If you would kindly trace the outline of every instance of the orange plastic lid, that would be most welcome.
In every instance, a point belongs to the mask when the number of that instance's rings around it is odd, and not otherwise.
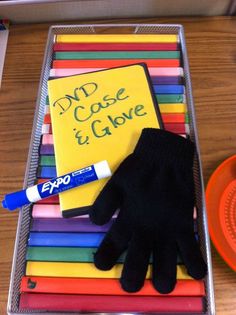
[[[223,162],[213,173],[208,183],[206,191],[206,200],[209,230],[212,241],[217,250],[228,265],[236,272],[236,154]]]

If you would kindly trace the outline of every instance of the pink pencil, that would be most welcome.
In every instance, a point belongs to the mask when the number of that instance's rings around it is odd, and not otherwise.
[[[34,205],[33,206],[32,213],[32,217],[35,218],[62,218],[62,216],[59,205],[45,204],[36,204]]]
[[[35,218],[63,218],[60,209],[60,205],[58,204],[34,204],[32,210],[32,217]],[[73,218],[89,218],[88,214],[84,214]],[[113,218],[117,217],[117,213],[116,212],[113,216]]]
[[[34,204],[33,206],[32,213],[32,217],[35,218],[62,218],[62,214],[60,210],[60,205],[44,204]],[[90,216],[86,215],[81,215],[80,218],[87,218]]]
[[[53,140],[53,135],[48,133],[49,134],[44,134],[42,137],[42,144],[44,145],[49,144],[53,144],[54,143]]]
[[[50,72],[50,77],[63,77],[68,76],[85,73],[103,70],[107,69],[105,68],[76,68],[66,69],[62,68],[64,69],[51,69]],[[179,67],[150,67],[148,69],[151,76],[183,76],[183,68]]]
[[[42,134],[50,134],[52,132],[51,128],[51,124],[43,124],[42,127]]]

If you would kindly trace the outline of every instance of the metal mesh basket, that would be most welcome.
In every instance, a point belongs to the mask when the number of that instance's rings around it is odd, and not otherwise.
[[[196,156],[194,166],[194,170],[196,193],[196,203],[198,214],[198,227],[202,253],[208,266],[208,274],[205,280],[206,292],[206,296],[205,315],[214,315],[215,311],[210,245],[207,223],[204,193],[204,188],[199,147],[195,117],[194,105],[193,101],[190,75],[183,27],[180,25],[156,24],[98,24],[96,25],[84,25],[52,26],[49,31],[39,87],[33,127],[24,183],[24,188],[33,185],[35,181],[39,157],[39,149],[41,133],[44,115],[44,108],[46,103],[47,89],[47,82],[52,61],[54,39],[56,34],[115,33],[156,34],[178,34],[180,39],[180,44],[182,56],[182,65],[184,69],[184,78],[186,90],[186,99],[189,116],[190,137],[196,143]],[[25,259],[29,229],[30,229],[31,211],[30,205],[20,209],[15,245],[9,294],[8,303],[8,314],[76,314],[74,313],[65,313],[37,311],[19,311],[20,285],[21,279],[25,271]]]

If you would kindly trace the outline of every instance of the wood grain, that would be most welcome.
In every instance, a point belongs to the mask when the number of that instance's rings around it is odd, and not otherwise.
[[[189,58],[195,104],[205,183],[215,168],[225,159],[235,153],[236,149],[236,44],[236,17],[212,17],[210,18],[169,18],[90,21],[86,23],[178,23],[184,25]],[[36,25],[25,25],[11,26],[4,71],[2,86],[0,93],[0,195],[1,201],[6,193],[21,189],[23,182],[36,100],[41,69],[49,24],[40,24]],[[0,218],[1,277],[0,288],[0,314],[6,314],[6,308],[13,251],[17,220],[17,213],[8,213],[1,209]],[[213,247],[212,250],[217,315],[235,315],[236,295],[236,274],[230,270]]]

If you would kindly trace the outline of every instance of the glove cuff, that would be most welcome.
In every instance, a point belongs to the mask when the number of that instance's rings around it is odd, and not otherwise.
[[[176,163],[180,166],[188,166],[192,167],[193,163],[194,151],[194,143],[190,140],[178,135],[165,130],[150,128],[144,128],[141,134],[137,144],[134,151],[134,154],[143,158],[147,162],[155,163],[155,161],[169,162],[170,161]]]

